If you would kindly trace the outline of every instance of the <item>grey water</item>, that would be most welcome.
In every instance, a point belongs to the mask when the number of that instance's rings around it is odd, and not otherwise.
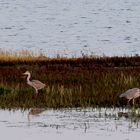
[[[5,140],[13,139],[16,140],[29,140],[33,139],[35,140],[42,139],[40,140],[53,139],[51,140],[58,139],[77,139],[88,140],[92,139],[105,140],[105,139],[112,140],[112,139],[117,140],[119,139],[124,140],[138,140],[140,136],[140,110],[139,108],[134,111],[132,109],[112,108],[72,108],[52,109],[32,108],[34,109],[24,110],[17,109],[9,110],[0,110],[0,124],[1,138]]]
[[[44,54],[50,56],[55,56],[58,54],[68,57],[75,56],[80,56],[84,54],[95,55],[119,56],[128,55],[133,55],[140,54],[140,12],[140,0],[75,0],[21,0],[0,0],[0,50],[16,51],[27,50],[32,52]]]

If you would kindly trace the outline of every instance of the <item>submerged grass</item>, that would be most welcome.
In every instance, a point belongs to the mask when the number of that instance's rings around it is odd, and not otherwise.
[[[35,57],[13,59],[11,58],[6,60],[5,58],[0,57],[0,107],[3,108],[24,107],[22,108],[39,107],[52,107],[56,108],[63,107],[102,107],[125,106],[127,103],[127,101],[123,99],[119,99],[118,96],[123,92],[130,88],[136,87],[140,87],[140,81],[139,83],[140,75],[140,59],[139,55],[134,57],[107,57],[97,58],[93,57],[73,58],[53,58],[41,57],[44,59],[38,59],[38,57]],[[45,89],[40,90],[37,99],[34,99],[34,90],[26,84],[26,78],[21,74],[27,70],[32,72],[32,79],[38,79],[43,82],[47,85]],[[137,98],[136,102],[136,106],[140,105],[139,104],[140,102]]]

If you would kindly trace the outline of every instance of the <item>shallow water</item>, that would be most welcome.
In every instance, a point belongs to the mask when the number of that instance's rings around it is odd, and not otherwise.
[[[138,0],[77,0],[79,1],[71,0],[36,0],[38,1],[30,0],[26,0],[22,1],[16,0],[0,0],[0,48],[14,51],[15,50],[20,50],[25,49],[46,54],[49,56],[55,56],[58,54],[65,56],[78,56],[82,54],[91,54],[92,51],[94,55],[106,55],[110,56],[117,55],[131,55],[140,54],[140,38],[139,40],[140,32],[140,1]]]
[[[10,110],[12,111],[4,110],[0,110],[0,124],[1,138],[6,140],[10,139],[19,140],[30,140],[32,139],[36,140],[41,139],[41,140],[52,139],[85,139],[98,139],[105,140],[103,139],[113,140],[111,139],[119,140],[117,139],[125,140],[129,140],[133,139],[138,140],[140,136],[140,117],[139,115],[140,109],[135,110],[135,114],[136,115],[132,115],[134,111],[126,109],[121,109],[117,108],[113,109],[101,108],[102,109],[92,108],[76,108],[78,109],[72,108],[74,109],[64,109],[56,110],[50,109],[46,110],[42,109],[32,109],[23,111],[19,110]]]

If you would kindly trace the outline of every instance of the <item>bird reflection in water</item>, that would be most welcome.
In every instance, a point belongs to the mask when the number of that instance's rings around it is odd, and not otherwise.
[[[31,117],[36,116],[37,116],[46,110],[43,108],[32,108],[29,112],[27,116],[28,118],[28,123],[30,126],[31,118]]]
[[[118,112],[118,117],[121,118],[123,117],[129,121],[129,128],[133,128],[134,124],[137,128],[139,127],[140,119],[140,113],[139,109],[135,109],[135,107],[132,107],[131,109],[126,112]]]

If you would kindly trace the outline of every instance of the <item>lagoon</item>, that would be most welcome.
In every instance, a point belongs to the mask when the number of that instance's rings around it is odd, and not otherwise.
[[[140,54],[140,38],[139,40],[140,32],[139,33],[140,25],[140,0],[99,0],[57,0],[37,0],[39,1],[29,0],[20,1],[18,0],[0,0],[0,50],[17,51],[26,50],[37,53],[39,52],[51,57],[59,54],[62,56],[71,57],[80,56],[84,54],[99,55],[115,56],[130,55]]]
[[[11,139],[18,140],[20,137],[20,140],[29,140],[33,139],[35,140],[42,139],[40,140],[53,139],[80,139],[84,140],[89,139],[89,140],[93,139],[106,140],[104,139],[113,140],[111,139],[118,140],[118,139],[125,140],[129,140],[133,139],[138,140],[140,136],[140,116],[138,115],[140,110],[139,108],[135,110],[136,113],[133,117],[132,113],[133,113],[132,109],[124,108],[126,109],[118,108],[68,108],[56,109],[52,109],[32,108],[34,109],[24,110],[17,109],[7,110],[0,110],[0,124],[1,138],[6,140]]]

